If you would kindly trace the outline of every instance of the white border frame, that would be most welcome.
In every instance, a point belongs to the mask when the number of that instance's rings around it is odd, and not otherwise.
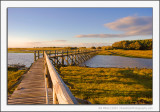
[[[1,1],[1,53],[1,110],[4,111],[159,111],[159,1]],[[7,84],[7,75],[7,62],[7,25],[7,7],[153,7],[153,44],[153,74],[153,105],[7,105]]]

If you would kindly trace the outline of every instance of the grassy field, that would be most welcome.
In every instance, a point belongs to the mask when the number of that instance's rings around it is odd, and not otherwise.
[[[98,55],[114,55],[123,56],[130,57],[145,58],[152,58],[152,50],[103,50],[99,52]]]
[[[148,69],[128,68],[91,68],[83,67],[69,66],[67,67],[63,67],[60,69],[61,73],[61,76],[64,81],[70,89],[74,96],[83,99],[90,101],[93,104],[152,104],[152,69]]]
[[[18,81],[24,73],[26,70],[19,70],[16,68],[8,68],[8,94],[12,94],[15,89],[17,86],[15,86],[12,88],[13,85],[18,82]]]

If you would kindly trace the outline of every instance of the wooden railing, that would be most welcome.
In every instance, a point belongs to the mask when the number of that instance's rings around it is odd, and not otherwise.
[[[44,52],[46,52],[50,58],[55,57],[64,57],[69,55],[82,54],[90,53],[91,52],[95,52],[99,50],[64,50],[60,51],[56,50],[37,50],[35,51],[34,52],[34,61],[35,61],[40,58],[43,57],[44,57]],[[54,56],[51,56],[52,55]]]
[[[44,53],[45,65],[45,79],[46,83],[45,81],[46,93],[46,101],[47,105],[49,103],[48,88],[48,87],[52,87],[53,93],[53,104],[78,104],[78,103],[75,97],[74,97],[69,89],[63,81],[58,73],[55,68],[51,61],[47,55],[45,51]],[[51,82],[48,81],[52,80],[51,81]]]
[[[52,102],[48,100],[50,99],[49,95],[49,89],[52,89],[53,97],[53,104],[92,104],[88,101],[77,98],[74,97],[69,89],[66,84],[65,84],[56,70],[54,66],[54,64],[57,68],[60,62],[61,66],[65,65],[64,64],[64,59],[66,63],[67,62],[68,65],[72,65],[72,63],[82,63],[89,59],[94,55],[97,50],[85,50],[63,51],[58,51],[54,50],[56,51],[35,51],[34,54],[34,61],[35,61],[40,58],[44,58],[44,65],[45,69],[44,74],[45,80],[46,98],[46,104],[50,104]],[[61,63],[59,59],[59,57],[61,59]],[[70,59],[70,64],[69,62]],[[65,59],[66,58],[68,59]]]

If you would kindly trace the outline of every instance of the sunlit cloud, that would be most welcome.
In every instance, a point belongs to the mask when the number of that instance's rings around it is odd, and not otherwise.
[[[53,40],[51,41],[46,41],[32,42],[27,42],[27,44],[33,47],[44,47],[48,46],[49,47],[53,47],[59,45],[57,46],[61,46],[66,45],[64,44],[68,41],[66,40]]]
[[[26,48],[41,47],[90,47],[94,46],[96,47],[101,46],[105,46],[112,45],[112,42],[103,42],[105,43],[101,42],[96,42],[86,43],[88,42],[84,43],[86,42],[82,43],[76,42],[72,42],[66,41],[68,42],[64,41],[65,42],[61,41],[61,42],[58,40],[53,40],[55,41],[50,41],[36,42],[25,42],[17,43],[15,42],[12,46],[11,44],[7,47],[12,48],[14,47],[15,48],[28,47]]]
[[[67,40],[54,40],[51,42],[67,42]]]
[[[78,44],[78,47],[92,47],[95,46],[93,47],[104,46],[109,46],[113,44],[111,43],[100,43],[102,42],[96,43],[97,42],[93,43],[82,43]]]
[[[122,18],[110,23],[104,24],[104,26],[108,28],[117,31],[115,30],[120,31],[124,32],[123,33],[119,34],[88,34],[76,35],[77,38],[84,38],[82,37],[91,38],[112,38],[121,37],[136,36],[141,35],[143,36],[148,35],[152,35],[153,24],[152,21],[152,17],[148,17],[144,16],[140,17],[136,16],[128,16],[130,17],[126,17]]]
[[[67,42],[65,43],[61,42],[57,43],[52,41],[53,42],[28,42],[28,45],[34,47],[89,47],[96,46],[94,47],[101,46],[105,46],[113,44],[108,42],[109,43],[100,43],[102,42],[96,43],[97,42],[89,43],[81,43],[73,42],[75,43],[71,42]]]

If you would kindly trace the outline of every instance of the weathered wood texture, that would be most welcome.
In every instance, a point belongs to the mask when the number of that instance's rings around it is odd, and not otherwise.
[[[75,97],[74,97],[69,89],[63,81],[59,75],[54,67],[54,66],[49,58],[45,52],[44,54],[45,60],[48,68],[49,74],[49,75],[51,78],[51,79],[53,86],[53,104],[78,104],[78,103]]]
[[[44,58],[40,58],[42,59],[39,59],[35,62],[34,62],[29,71],[25,74],[24,73],[24,77],[20,84],[19,84],[17,88],[9,98],[8,100],[8,104],[46,104],[46,95],[45,86],[44,69]],[[52,95],[52,90],[50,89],[48,89],[49,103],[50,104],[52,104],[53,100]]]

